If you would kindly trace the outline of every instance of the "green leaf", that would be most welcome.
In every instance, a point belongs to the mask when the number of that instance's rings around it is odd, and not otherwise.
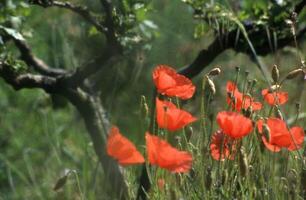
[[[5,33],[17,40],[25,41],[23,40],[25,40],[24,38],[17,30],[10,28],[5,27],[0,25],[0,30],[4,31]]]

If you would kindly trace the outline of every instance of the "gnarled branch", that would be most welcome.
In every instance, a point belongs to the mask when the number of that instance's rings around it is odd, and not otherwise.
[[[29,66],[32,66],[34,70],[42,74],[42,75],[53,76],[57,76],[65,74],[66,72],[64,69],[54,68],[49,67],[45,62],[35,56],[32,51],[28,44],[24,41],[23,41],[15,39],[14,40],[16,46],[19,50],[21,55],[21,59]]]
[[[24,74],[17,74],[11,71],[12,66],[9,65],[4,62],[0,61],[0,77],[1,77],[9,84],[15,89],[18,90],[25,88],[39,88],[43,89],[48,92],[55,91],[56,79],[52,77],[41,75],[36,75],[28,73]]]

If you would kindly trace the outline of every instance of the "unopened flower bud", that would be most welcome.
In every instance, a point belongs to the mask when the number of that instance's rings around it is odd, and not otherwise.
[[[275,113],[276,117],[282,120],[283,120],[283,116],[280,110],[278,109],[276,109]]]
[[[263,134],[265,138],[266,138],[269,143],[270,139],[270,130],[267,124],[264,124],[263,127]]]
[[[208,76],[216,76],[220,74],[221,73],[221,69],[218,67],[214,68],[213,69],[209,71]]]
[[[269,89],[269,93],[271,93],[279,89],[280,89],[280,85],[274,84],[276,85],[272,85]]]
[[[286,79],[288,79],[289,80],[294,78],[301,74],[301,75],[304,74],[303,70],[301,69],[296,69],[288,73],[288,76],[287,74]]]
[[[252,115],[252,110],[253,112],[252,107],[253,106],[249,106],[245,112],[245,117],[249,117],[248,118]]]
[[[240,68],[241,67],[237,66],[235,68],[237,72],[240,72]]]
[[[214,96],[216,92],[215,85],[211,79],[207,76],[207,78],[206,76],[207,80],[209,87],[210,91]]]
[[[279,72],[279,70],[277,65],[274,65],[272,69],[272,78],[275,83],[277,83],[279,80],[279,75],[280,77]]]
[[[245,150],[246,149],[242,146],[240,150],[239,165],[240,172],[243,177],[247,176],[249,173],[249,169],[247,156]]]

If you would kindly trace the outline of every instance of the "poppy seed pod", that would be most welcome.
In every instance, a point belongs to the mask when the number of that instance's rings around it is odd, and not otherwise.
[[[299,75],[305,74],[304,73],[302,69],[296,69],[292,71],[287,74],[286,79],[289,80],[294,78],[298,76]]]
[[[274,65],[272,69],[272,78],[275,83],[277,83],[279,80],[279,75],[280,77],[279,72],[279,70],[277,65]]]

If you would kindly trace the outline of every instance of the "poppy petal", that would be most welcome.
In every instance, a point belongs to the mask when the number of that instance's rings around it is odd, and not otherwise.
[[[292,127],[290,130],[291,135],[292,139],[291,137],[291,143],[289,147],[288,148],[289,151],[297,150],[302,148],[304,140],[305,135],[304,132],[303,128],[299,127]]]
[[[156,136],[151,135],[147,131],[146,136],[146,142],[148,158],[150,164],[159,166],[160,167],[175,173],[187,172],[190,170],[192,163],[192,155],[189,153],[185,151],[180,151],[173,147],[167,142],[163,140]]]
[[[251,120],[245,117],[241,114],[236,112],[232,112],[222,111],[224,112],[219,112],[217,115],[217,122],[219,126],[223,131],[224,133],[233,138],[238,139],[236,138],[241,138],[249,134],[252,130],[253,129],[252,122]]]
[[[124,166],[126,165],[139,164],[145,162],[144,158],[136,148],[135,145],[122,135],[117,127],[112,127],[109,134],[107,142],[107,154],[117,160],[120,164]]]
[[[195,87],[192,83],[191,80],[184,76],[179,74],[172,68],[166,65],[159,65],[154,69],[153,74],[153,80],[156,87],[159,93],[166,95],[170,97],[178,97],[182,99],[188,99],[192,97],[195,91]]]
[[[213,159],[218,160],[224,161],[227,158],[233,160],[234,158],[235,150],[236,148],[233,144],[229,144],[231,143],[230,141],[231,139],[227,137],[226,136],[222,131],[223,130],[218,130],[213,134],[211,138],[210,151],[211,155]]]
[[[275,92],[271,92],[271,94],[268,89],[264,89],[263,91],[262,89],[262,96],[263,96],[265,101],[270,105],[272,106],[276,105],[280,105],[285,104],[288,100],[288,93],[286,92],[279,91]]]
[[[238,111],[236,112],[240,112],[242,108],[247,109],[251,106],[253,111],[261,110],[262,106],[263,105],[259,102],[254,102],[253,98],[249,97],[251,96],[244,95],[239,91],[235,83],[228,81],[226,87],[227,93],[229,93],[234,96],[232,97],[235,99],[235,103],[228,95],[226,99],[228,105],[231,105],[232,109]]]
[[[176,131],[197,120],[198,119],[194,117],[189,113],[183,110],[179,109],[172,103],[168,101],[162,101],[157,98],[156,99],[156,107],[157,119],[157,123],[160,128],[165,128],[170,131]]]
[[[269,128],[270,132],[270,139],[269,143],[263,135],[262,137],[263,141],[266,147],[270,150],[276,152],[280,151],[281,148],[286,148],[290,151],[297,150],[301,148],[304,141],[304,130],[300,127],[292,127],[289,133],[286,123],[282,120],[278,118],[270,118],[268,119],[267,119],[266,123]],[[257,125],[259,132],[262,133],[263,120],[258,120]]]
[[[279,152],[281,149],[279,146],[275,145],[272,144],[267,141],[266,137],[262,136],[262,140],[264,144],[267,149],[273,152]]]

